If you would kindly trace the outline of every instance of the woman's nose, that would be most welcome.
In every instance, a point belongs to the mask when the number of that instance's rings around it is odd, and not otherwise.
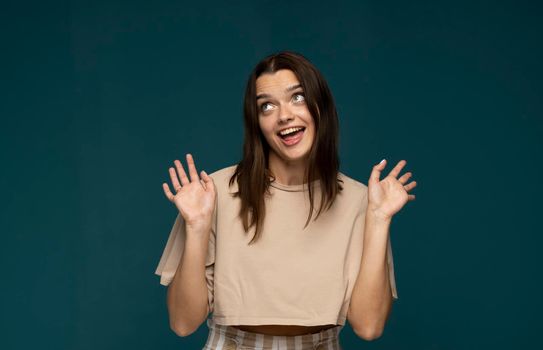
[[[280,124],[283,124],[289,121],[294,119],[293,114],[287,109],[282,109],[279,115],[279,120]]]

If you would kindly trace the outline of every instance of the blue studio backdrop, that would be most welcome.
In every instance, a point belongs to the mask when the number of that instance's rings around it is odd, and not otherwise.
[[[372,167],[383,158],[389,160],[384,175],[401,159],[408,160],[404,171],[414,171],[416,201],[408,203],[393,220],[391,230],[398,296],[382,337],[370,342],[357,337],[347,325],[340,335],[343,349],[408,349],[431,350],[543,348],[540,330],[542,284],[539,248],[543,244],[539,223],[542,208],[543,72],[543,10],[536,1],[295,1],[184,2],[180,1],[4,1],[0,14],[1,178],[1,328],[0,349],[202,349],[208,333],[205,323],[189,337],[179,337],[169,328],[165,289],[154,272],[177,211],[164,196],[161,185],[169,180],[168,166],[192,152],[199,168],[209,173],[240,161],[243,138],[242,103],[245,83],[255,63],[268,54],[285,49],[301,52],[321,70],[331,87],[339,111],[341,171],[366,184]]]

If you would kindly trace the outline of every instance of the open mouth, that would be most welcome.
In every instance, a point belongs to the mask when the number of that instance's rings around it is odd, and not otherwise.
[[[277,134],[283,141],[286,145],[293,145],[299,142],[301,139],[305,130],[305,126],[300,128],[295,128],[298,130],[293,130],[293,131],[284,135],[279,134],[278,132]]]

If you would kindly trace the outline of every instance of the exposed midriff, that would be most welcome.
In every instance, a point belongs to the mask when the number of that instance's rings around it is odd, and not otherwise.
[[[332,325],[305,326],[287,325],[238,325],[230,326],[244,331],[258,333],[269,335],[284,336],[292,336],[301,335],[320,332],[320,331],[331,328],[337,326],[332,324]]]

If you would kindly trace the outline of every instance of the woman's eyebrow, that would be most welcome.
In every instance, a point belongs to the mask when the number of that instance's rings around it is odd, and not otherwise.
[[[301,87],[301,84],[297,84],[289,87],[285,90],[285,93],[296,89]],[[272,97],[268,94],[259,94],[258,96],[257,94],[256,100],[263,98],[267,98]]]

